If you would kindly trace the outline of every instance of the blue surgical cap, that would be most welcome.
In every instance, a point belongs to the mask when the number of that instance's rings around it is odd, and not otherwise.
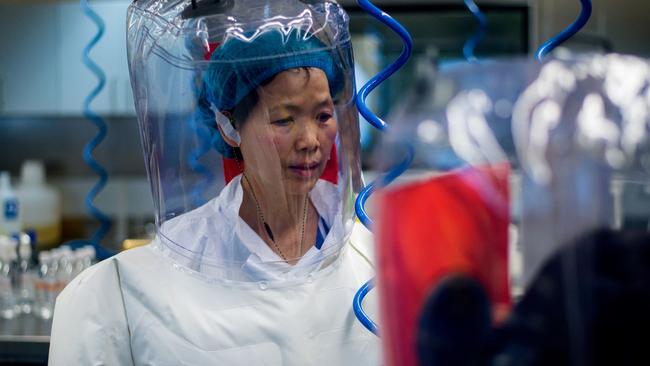
[[[336,64],[333,51],[316,37],[295,29],[286,34],[278,29],[264,31],[248,40],[237,37],[229,38],[213,52],[210,65],[203,78],[203,96],[206,100],[202,103],[208,105],[212,104],[220,111],[232,109],[250,93],[267,80],[279,73],[293,68],[312,67],[321,69],[327,76],[331,95],[336,95],[343,89],[344,77],[341,68]],[[223,141],[214,121],[214,114],[208,109],[202,108],[211,118],[205,116],[204,121],[212,131],[212,145],[224,156],[233,158],[232,149]]]

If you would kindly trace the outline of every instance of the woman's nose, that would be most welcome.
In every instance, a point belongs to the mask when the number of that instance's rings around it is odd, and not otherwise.
[[[311,152],[319,147],[319,143],[318,134],[319,133],[318,126],[314,123],[307,123],[301,124],[301,127],[297,137],[296,148],[300,151],[307,151]]]

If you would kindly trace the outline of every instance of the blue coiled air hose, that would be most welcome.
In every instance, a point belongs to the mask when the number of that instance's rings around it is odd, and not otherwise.
[[[86,144],[83,150],[83,158],[86,164],[99,176],[99,180],[91,189],[85,197],[85,205],[87,210],[100,224],[100,226],[89,240],[76,240],[66,243],[71,246],[79,246],[89,244],[95,248],[98,259],[106,258],[113,254],[101,246],[101,241],[110,229],[111,225],[111,221],[110,217],[94,206],[94,200],[97,196],[106,186],[108,179],[108,173],[93,157],[93,152],[98,145],[104,140],[107,134],[107,126],[104,120],[96,113],[91,109],[90,104],[97,97],[104,87],[106,82],[106,78],[104,73],[100,67],[90,58],[89,54],[91,50],[99,41],[104,34],[105,26],[103,21],[99,15],[90,7],[87,0],[80,0],[80,7],[83,13],[92,20],[98,28],[97,32],[90,42],[86,46],[83,51],[83,61],[87,68],[97,77],[98,81],[97,85],[84,100],[83,109],[83,116],[97,127],[98,131],[96,135]]]
[[[478,24],[478,29],[474,35],[466,41],[463,47],[463,54],[467,61],[472,62],[476,62],[479,60],[475,57],[474,52],[477,46],[485,36],[487,31],[487,19],[473,0],[464,0],[465,4],[472,14],[476,20]]]
[[[412,38],[406,29],[389,15],[373,5],[370,1],[364,0],[356,1],[360,7],[393,30],[403,40],[403,49],[398,59],[375,76],[361,88],[356,98],[356,105],[361,115],[372,125],[381,131],[386,132],[388,125],[371,111],[366,104],[366,98],[374,89],[404,65],[410,57],[413,45]],[[359,219],[369,230],[372,226],[372,221],[368,216],[365,210],[365,204],[367,200],[374,191],[378,182],[384,185],[389,184],[406,170],[412,161],[414,153],[409,146],[406,158],[397,166],[392,169],[383,176],[372,182],[362,189],[357,198],[355,205],[356,214]],[[354,296],[353,303],[353,310],[358,320],[371,332],[378,336],[378,326],[367,316],[362,307],[363,298],[374,288],[374,278],[363,285]]]
[[[547,54],[551,52],[557,47],[572,37],[585,26],[592,14],[592,0],[580,0],[581,6],[582,6],[581,11],[577,19],[563,31],[540,46],[536,52],[536,57],[540,62]]]

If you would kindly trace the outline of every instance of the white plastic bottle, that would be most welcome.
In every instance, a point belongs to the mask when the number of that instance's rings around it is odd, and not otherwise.
[[[59,257],[57,277],[57,285],[58,291],[56,297],[74,277],[74,257],[73,252],[70,247],[66,246],[62,246],[58,248],[59,250]]]
[[[73,252],[74,260],[73,274],[73,278],[80,274],[82,272],[87,268],[86,265],[86,252],[83,247]]]
[[[21,231],[21,210],[18,197],[13,191],[10,180],[10,176],[8,172],[2,171],[4,172],[0,172],[0,235],[5,235],[10,236]]]
[[[41,317],[44,319],[51,319],[53,315],[54,307],[56,299],[61,289],[60,283],[58,278],[59,274],[59,263],[61,256],[61,252],[57,250],[52,250],[49,254],[49,261],[46,262],[46,265],[41,268],[41,275],[43,275],[44,287],[45,287],[44,296],[44,300],[41,306]]]
[[[83,247],[84,251],[86,254],[84,262],[84,269],[88,268],[93,265],[96,261],[96,249],[91,245],[87,245]]]
[[[20,236],[20,241],[18,249],[19,258],[18,277],[18,282],[17,301],[21,313],[28,314],[32,313],[34,310],[35,298],[35,283],[37,275],[32,265],[31,260],[32,252],[30,239],[28,235],[24,234]]]
[[[26,230],[34,230],[36,234],[36,239],[37,243],[40,248],[50,248],[59,244],[61,235],[61,225],[60,198],[58,192],[52,187],[47,185],[45,181],[45,172],[42,162],[34,160],[28,160],[23,163],[21,171],[21,181],[16,190],[16,194],[21,204],[22,212],[22,227]]]
[[[59,291],[57,278],[58,268],[58,263],[60,255],[57,251],[43,252],[39,252],[39,276],[37,282],[37,286],[38,310],[37,315],[43,319],[52,319],[55,301]]]
[[[44,319],[49,319],[52,315],[52,310],[49,305],[49,296],[50,286],[48,274],[50,270],[51,254],[47,251],[41,251],[38,255],[39,268],[35,286],[36,295],[35,314]]]

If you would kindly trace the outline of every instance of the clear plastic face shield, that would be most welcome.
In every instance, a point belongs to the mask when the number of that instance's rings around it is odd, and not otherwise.
[[[129,63],[146,163],[157,210],[157,246],[187,267],[212,278],[236,281],[254,281],[299,278],[334,261],[349,237],[354,220],[352,205],[360,180],[358,116],[354,105],[353,64],[347,14],[333,2],[282,1],[246,1],[198,2],[195,9],[191,1],[136,1],[129,9],[128,38]]]
[[[469,65],[438,73],[432,65],[423,65],[416,89],[389,119],[395,126],[377,151],[377,164],[385,171],[411,155],[410,170],[396,183],[380,191],[377,231],[379,276],[387,365],[495,364],[508,359],[507,364],[611,364],[648,358],[636,339],[650,323],[646,307],[650,302],[650,235],[650,65],[646,60],[616,55],[570,60],[551,60],[539,65],[530,61],[508,61]]]

